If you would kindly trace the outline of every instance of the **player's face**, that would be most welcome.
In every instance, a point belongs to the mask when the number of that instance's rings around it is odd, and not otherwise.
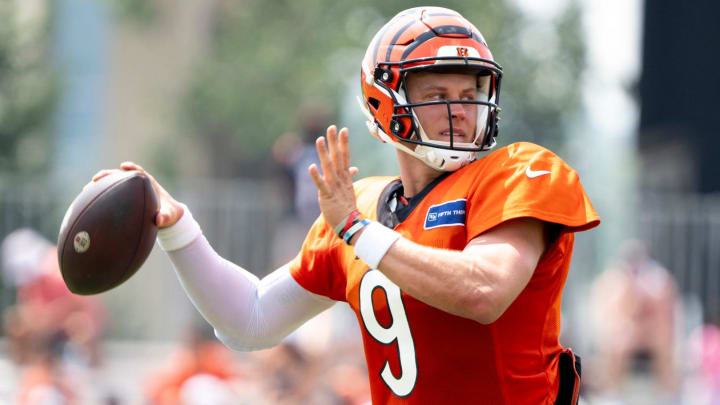
[[[478,92],[478,80],[476,75],[422,72],[408,75],[407,81],[408,97],[411,103],[452,100],[476,100]],[[438,141],[450,142],[450,119],[446,104],[438,104],[434,105],[414,107],[419,121],[429,138]],[[460,142],[467,143],[472,142],[474,137],[478,111],[478,106],[474,104],[460,104],[454,103],[450,105],[453,130],[453,142]]]

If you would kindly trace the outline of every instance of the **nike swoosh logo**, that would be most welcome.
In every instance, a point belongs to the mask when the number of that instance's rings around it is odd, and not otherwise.
[[[533,170],[528,166],[525,172],[526,176],[529,178],[535,178],[543,175],[550,174],[550,171],[544,170],[533,171]]]

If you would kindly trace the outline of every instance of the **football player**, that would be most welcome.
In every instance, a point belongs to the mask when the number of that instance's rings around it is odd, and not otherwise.
[[[188,295],[225,344],[240,351],[272,347],[302,323],[340,301],[347,301],[361,324],[373,404],[573,404],[577,402],[580,368],[572,352],[559,344],[561,297],[572,254],[574,232],[595,227],[600,221],[581,185],[577,173],[549,150],[530,143],[515,143],[490,153],[498,132],[499,95],[502,72],[479,31],[457,12],[436,6],[404,10],[382,27],[369,45],[361,66],[362,106],[371,134],[396,148],[401,176],[368,178],[352,183],[356,169],[350,166],[347,130],[332,126],[315,142],[321,166],[310,165],[309,172],[317,187],[321,215],[313,224],[296,258],[261,280],[215,254],[187,207],[176,201],[154,181],[161,202],[159,244],[166,250]],[[143,170],[135,163],[123,163],[123,170]]]

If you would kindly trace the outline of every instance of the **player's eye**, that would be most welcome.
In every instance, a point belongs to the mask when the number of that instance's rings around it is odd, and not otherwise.
[[[426,95],[425,99],[429,101],[445,100],[445,95],[441,93],[431,93],[427,95]]]

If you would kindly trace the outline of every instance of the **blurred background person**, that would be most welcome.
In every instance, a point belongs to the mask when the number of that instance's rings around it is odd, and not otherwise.
[[[21,372],[18,386],[18,390],[15,403],[19,405],[66,405],[81,404],[78,400],[78,394],[79,388],[62,363],[63,340],[60,336],[56,335],[31,340],[31,351],[27,354],[26,363]]]
[[[35,231],[24,227],[13,232],[4,239],[1,246],[3,272],[5,283],[14,287],[17,291],[15,305],[6,309],[3,318],[4,329],[7,336],[11,355],[18,364],[25,364],[34,352],[49,342],[56,346],[51,352],[59,351],[66,354],[68,349],[78,356],[78,361],[92,367],[98,366],[101,360],[100,344],[105,322],[105,312],[101,303],[96,297],[81,296],[71,293],[64,283],[58,264],[56,246]]]
[[[317,137],[323,134],[330,122],[330,115],[326,107],[318,101],[305,101],[298,110],[297,119],[299,126],[298,132],[287,132],[278,137],[272,148],[272,156],[274,161],[280,169],[276,178],[286,202],[288,209],[286,214],[277,226],[273,235],[273,250],[272,255],[274,264],[280,265],[285,263],[293,257],[313,222],[320,214],[316,189],[307,171],[307,167],[311,164],[319,164],[314,142]]]
[[[690,335],[689,342],[690,353],[697,362],[698,369],[701,379],[701,385],[705,390],[704,394],[699,396],[706,399],[702,404],[713,405],[720,405],[720,319],[716,319],[714,322],[705,324],[699,327]]]
[[[337,344],[327,345],[323,352],[308,351],[293,338],[275,347],[257,352],[249,353],[249,363],[252,368],[252,373],[263,402],[270,404],[301,404],[336,405],[370,405],[370,391],[367,382],[367,374],[362,349],[356,345]]]
[[[362,350],[353,350],[344,345],[326,347],[323,352],[308,352],[291,339],[273,348],[251,353],[239,353],[231,351],[216,339],[211,328],[203,322],[196,322],[187,332],[181,345],[171,353],[167,360],[144,377],[145,403],[155,405],[234,405],[243,404],[264,405],[297,404],[330,405],[367,405],[370,399]]]
[[[677,342],[675,338],[679,322],[678,315],[681,305],[675,280],[668,270],[649,257],[645,244],[637,239],[624,242],[616,263],[600,274],[591,287],[591,304],[597,353],[592,376],[589,381],[595,384],[599,391],[613,397],[622,398],[622,393],[634,373],[649,371],[664,401],[675,401],[679,391],[679,366],[676,356]]]
[[[307,167],[313,163],[319,164],[315,147],[315,140],[318,136],[322,136],[331,122],[330,115],[326,107],[318,101],[305,101],[298,110],[299,132],[287,132],[280,136],[275,142],[272,149],[272,154],[275,161],[284,168],[290,183],[286,190],[291,191],[289,201],[293,201],[291,213],[295,218],[308,228],[320,213],[317,201],[316,189],[307,171]]]
[[[148,376],[145,385],[147,403],[155,405],[232,405],[240,403],[251,403],[258,398],[248,397],[252,390],[242,390],[242,380],[247,377],[247,372],[238,364],[231,351],[215,338],[210,327],[206,323],[196,322],[186,333],[181,346],[172,354],[167,362]]]
[[[17,404],[22,405],[45,404],[75,404],[84,387],[79,386],[78,381],[68,369],[69,363],[93,369],[100,365],[101,357],[100,345],[105,321],[105,311],[96,297],[85,297],[72,294],[65,285],[58,265],[56,247],[38,233],[28,228],[22,228],[11,233],[3,240],[0,249],[4,283],[13,287],[16,291],[15,304],[6,308],[3,314],[3,327],[7,340],[8,353],[18,367],[18,377]]]

